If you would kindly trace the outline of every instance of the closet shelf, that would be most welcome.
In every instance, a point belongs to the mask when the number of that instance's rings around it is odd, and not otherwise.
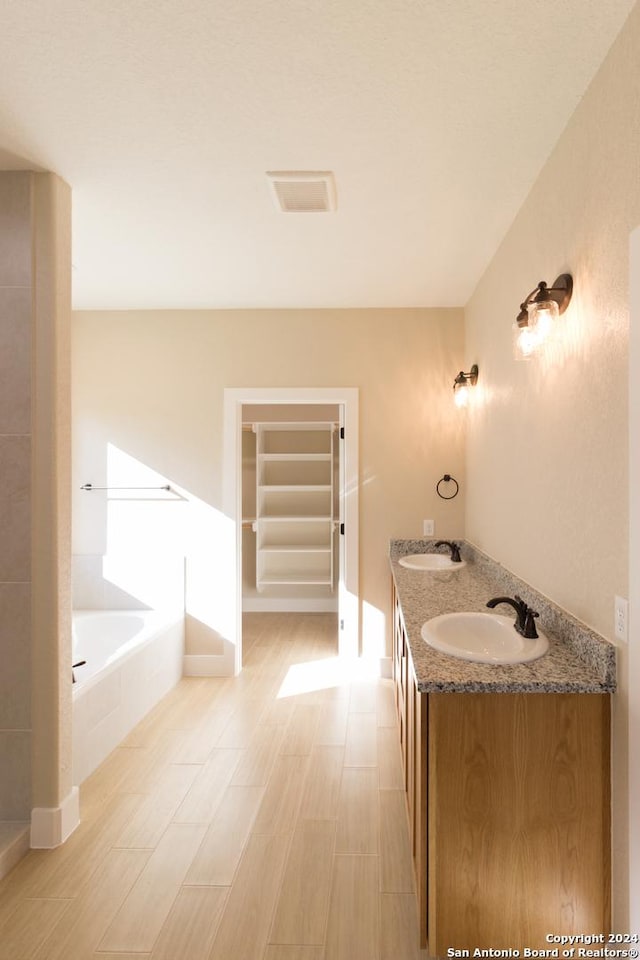
[[[329,576],[306,576],[297,572],[292,572],[291,574],[278,576],[272,575],[264,576],[259,583],[260,588],[267,586],[300,585],[320,585],[331,586],[331,580]]]
[[[336,523],[331,514],[322,515],[318,514],[314,515],[307,515],[299,514],[297,515],[263,515],[253,522],[258,522],[267,524],[284,522],[303,523],[311,523],[315,522],[324,523],[331,522]]]
[[[331,453],[272,453],[262,455],[263,462],[326,462],[331,461]]]
[[[246,424],[247,428],[257,433],[261,430],[267,431],[271,433],[278,432],[302,432],[306,433],[316,431],[326,432],[335,430],[338,426],[338,422],[328,421],[321,421],[297,420],[295,421],[261,421],[251,424]]]
[[[261,550],[265,553],[287,553],[316,554],[329,553],[332,547],[325,545],[306,545],[298,544],[266,545],[262,544]]]
[[[258,492],[270,493],[275,492],[307,493],[316,492],[331,492],[331,484],[262,484],[258,486]]]

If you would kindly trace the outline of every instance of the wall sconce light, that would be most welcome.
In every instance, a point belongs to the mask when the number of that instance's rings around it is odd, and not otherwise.
[[[555,321],[566,309],[572,297],[573,282],[570,274],[561,274],[550,288],[542,280],[520,305],[520,311],[513,325],[513,345],[515,358],[521,360],[529,359],[537,353],[546,339],[550,336]]]
[[[457,407],[467,407],[470,395],[470,387],[476,385],[478,377],[478,367],[475,363],[471,368],[469,373],[459,372],[454,381],[453,387],[454,391],[454,401]]]

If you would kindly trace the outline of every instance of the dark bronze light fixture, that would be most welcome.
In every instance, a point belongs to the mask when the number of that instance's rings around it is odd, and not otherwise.
[[[573,280],[571,274],[561,274],[550,287],[542,280],[520,305],[520,311],[513,325],[513,337],[514,355],[516,359],[529,359],[534,356],[551,333],[555,321],[566,309],[571,299],[573,287]]]
[[[468,405],[470,392],[468,387],[476,385],[478,377],[478,367],[475,363],[467,373],[460,371],[455,378],[453,386],[454,392],[454,401],[458,407],[465,407]]]

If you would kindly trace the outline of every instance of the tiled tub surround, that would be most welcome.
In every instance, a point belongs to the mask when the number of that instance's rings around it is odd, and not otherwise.
[[[436,539],[391,540],[389,554],[393,576],[401,606],[415,670],[418,689],[423,692],[561,693],[613,693],[616,688],[616,658],[614,646],[470,544],[460,540],[461,556],[468,563],[457,571],[416,571],[400,566],[399,557],[417,553],[444,552],[435,548]],[[486,602],[493,597],[517,595],[540,614],[535,624],[549,637],[549,652],[538,660],[528,663],[501,666],[476,663],[450,657],[431,648],[420,636],[423,622],[441,614],[460,611],[487,611]],[[495,611],[507,615],[511,612],[505,606]]]
[[[184,557],[132,549],[128,554],[75,554],[72,559],[74,640],[73,663],[86,659],[87,665],[76,668],[73,690],[73,781],[80,785],[142,718],[182,678],[184,665],[185,627]]]
[[[74,613],[74,633],[78,633],[78,644],[74,643],[74,660],[87,660],[87,665],[76,669],[76,682],[73,688],[73,778],[75,784],[81,784],[134,727],[181,679],[184,651],[184,616],[182,612],[133,611],[82,611]],[[101,664],[95,673],[92,668],[92,648]]]
[[[185,596],[185,558],[180,555],[170,555],[138,549],[129,549],[125,555],[116,553],[100,554],[73,554],[72,562],[73,610],[128,610],[173,609],[184,608]]]

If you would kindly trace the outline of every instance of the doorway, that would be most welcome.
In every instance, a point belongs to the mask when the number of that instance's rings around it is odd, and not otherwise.
[[[232,522],[235,534],[230,563],[235,602],[233,629],[234,647],[234,674],[239,673],[242,667],[243,517],[242,490],[243,411],[247,407],[272,407],[280,405],[307,407],[329,406],[336,408],[339,449],[337,479],[337,564],[336,583],[338,630],[338,652],[341,657],[357,657],[359,650],[358,510],[358,388],[227,388],[224,393],[224,468],[223,501],[225,514]]]
[[[339,405],[293,404],[242,404],[242,613],[289,612],[337,614],[341,540],[340,529],[340,431],[341,411]]]

